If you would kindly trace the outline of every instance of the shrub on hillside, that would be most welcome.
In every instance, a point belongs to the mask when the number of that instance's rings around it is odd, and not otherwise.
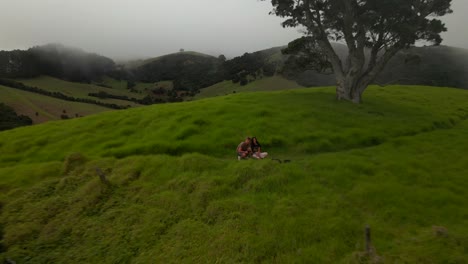
[[[32,125],[32,119],[27,116],[22,115],[18,115],[14,110],[14,109],[2,103],[0,103],[0,131],[11,129],[22,126]]]
[[[87,158],[83,155],[80,153],[72,153],[66,157],[64,162],[63,165],[63,169],[62,171],[64,175],[66,175],[75,170],[79,167],[83,165],[87,162]]]

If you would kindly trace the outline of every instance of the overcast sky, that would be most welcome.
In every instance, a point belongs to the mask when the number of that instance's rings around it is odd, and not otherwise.
[[[117,59],[144,58],[175,52],[181,48],[198,51],[214,55],[225,54],[229,57],[276,46],[281,46],[300,36],[298,29],[284,29],[280,27],[282,19],[268,14],[271,9],[271,1],[261,2],[257,0],[0,0],[1,15],[0,20],[0,50],[23,49],[48,43],[62,43]],[[444,36],[446,45],[468,48],[468,14],[468,0],[453,0],[455,13],[445,18],[449,31]]]

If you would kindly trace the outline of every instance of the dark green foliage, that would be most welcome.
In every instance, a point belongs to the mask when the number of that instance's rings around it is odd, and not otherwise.
[[[2,103],[0,103],[0,131],[11,129],[22,126],[32,125],[32,121],[29,117],[22,115],[17,115],[15,111],[10,107]]]
[[[128,80],[127,83],[127,89],[133,89],[136,85],[136,83],[132,80]]]
[[[320,48],[318,46],[311,37],[302,37],[289,43],[287,48],[283,49],[282,52],[285,55],[290,55],[285,63],[285,73],[290,76],[302,71],[306,71],[311,70],[319,73],[328,74],[332,73],[332,66],[327,57],[324,53],[320,52]]]
[[[239,82],[241,86],[244,86],[248,84],[248,79],[247,81],[246,76],[242,76],[240,79],[240,82]]]
[[[0,77],[16,78],[23,77],[33,77],[37,76],[41,74],[37,57],[31,51],[16,50],[12,51],[0,51]]]
[[[242,78],[241,75],[253,75],[260,71],[264,64],[266,56],[264,56],[260,51],[255,53],[245,53],[244,55],[234,58],[230,60],[225,63],[226,77],[227,80],[232,80],[238,77]]]
[[[253,80],[257,77],[266,76],[272,76],[276,73],[277,64],[280,63],[282,58],[278,61],[270,61],[269,59],[280,51],[280,48],[273,48],[270,49],[253,53],[246,53],[243,55],[229,60],[224,63],[224,70],[225,80],[231,80],[235,83],[240,82],[242,86],[248,83],[247,77],[251,77]]]
[[[173,54],[152,60],[135,69],[131,70],[129,74],[139,81],[146,82],[157,82],[167,80],[173,80],[175,91],[187,91],[194,94],[201,89],[210,86],[223,80],[231,80],[235,83],[240,83],[245,86],[251,80],[265,76],[273,76],[276,72],[278,65],[282,60],[282,58],[278,61],[270,61],[270,57],[276,54],[281,48],[274,48],[253,53],[247,53],[227,61],[225,56],[221,55],[217,58],[206,56],[201,56],[196,54],[184,53]]]
[[[224,63],[227,59],[226,59],[225,55],[220,55],[218,58],[218,60]]]
[[[277,65],[273,63],[266,63],[263,67],[263,72],[264,76],[269,77],[276,75]]]
[[[180,91],[195,91],[201,88],[210,86],[223,80],[221,73],[220,75],[222,65],[219,60],[214,57],[208,56],[203,56],[187,53],[178,53],[162,57],[149,62],[137,68],[132,70],[132,73],[138,81],[148,82],[152,82],[152,83],[161,81],[172,80],[174,84],[174,89]]]

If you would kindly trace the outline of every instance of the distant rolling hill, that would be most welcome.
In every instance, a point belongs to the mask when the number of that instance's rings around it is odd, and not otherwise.
[[[143,106],[138,100],[144,100],[155,86],[154,84],[137,83],[131,91],[126,88],[126,84],[108,77],[104,78],[103,83],[97,84],[92,84],[71,82],[48,76],[41,76],[36,78],[17,79],[11,80],[15,84],[19,84],[29,88],[33,88],[38,90],[38,92],[20,89],[5,85],[1,86],[0,95],[0,101],[11,107],[19,114],[25,115],[31,118],[35,124],[63,118],[74,118],[84,116],[114,109]]]
[[[16,113],[30,117],[33,121],[34,124],[66,118],[73,118],[85,116],[111,110],[110,108],[91,104],[76,102],[72,102],[38,94],[6,87],[0,85],[0,101],[13,108]]]
[[[390,84],[401,84],[424,85],[459,88],[468,89],[468,50],[464,49],[446,46],[429,46],[425,47],[414,47],[400,52],[391,60],[383,72],[377,78],[376,83],[385,85]],[[285,67],[281,71],[283,75],[292,80],[296,81],[303,86],[310,87],[315,86],[334,85],[335,81],[334,76],[322,74],[312,71],[290,71]],[[345,45],[335,44],[334,47],[340,57],[344,60],[347,53],[347,49]],[[281,50],[277,50],[276,54],[272,56],[276,62],[284,63],[287,56],[281,54]]]
[[[152,58],[136,60],[125,62],[124,65],[130,69],[134,69],[149,63],[163,59],[165,59],[180,55],[188,55],[204,57],[209,58],[214,58],[213,56],[206,54],[194,51],[183,51],[181,52],[173,53],[160,56]]]
[[[172,81],[174,89],[178,91],[185,91],[192,93],[202,88],[210,86],[223,80],[222,74],[224,61],[215,57],[195,52],[180,52],[146,60],[134,65],[128,69],[130,77],[138,81],[153,83],[163,81]]]
[[[201,89],[199,93],[195,95],[194,99],[199,99],[218,96],[222,96],[230,94],[249,92],[270,91],[287,90],[301,88],[305,88],[294,81],[289,80],[279,75],[270,77],[266,77],[252,82],[246,85],[242,86],[238,83],[234,83],[231,81],[224,81],[216,84],[212,86]]]
[[[31,78],[43,75],[47,75],[66,80],[77,82],[88,82],[99,79],[104,75],[109,74],[115,71],[116,67],[115,63],[112,59],[92,53],[86,52],[80,49],[59,44],[46,44],[48,45],[38,46],[25,50],[0,51],[0,78]]]
[[[101,99],[88,95],[91,93],[96,93],[100,91],[119,96],[133,97],[139,99],[143,98],[146,95],[138,93],[133,93],[125,89],[117,89],[99,86],[95,84],[78,83],[74,82],[70,82],[55,78],[47,76],[41,76],[41,77],[29,79],[17,79],[15,80],[29,86],[33,86],[47,90],[53,92],[58,92],[78,98],[96,99],[103,102],[115,103],[123,106],[130,105],[134,106],[136,104],[134,103],[123,100],[119,100],[106,98]]]
[[[464,49],[446,46],[430,46],[428,47],[417,47],[402,51],[391,60],[383,73],[378,77],[378,82],[383,83],[418,84],[425,85],[451,87],[468,89],[468,50]]]
[[[228,60],[224,56],[216,57],[192,51],[174,53],[150,59],[131,62],[124,65],[117,65],[109,59],[104,57],[61,45],[52,44],[23,51],[0,52],[0,78],[6,78],[30,87],[36,87],[49,93],[58,93],[88,103],[95,101],[99,106],[107,108],[124,108],[159,103],[196,99],[242,92],[265,91],[303,87],[330,86],[335,84],[334,76],[321,74],[311,71],[301,71],[290,69],[287,63],[288,57],[281,52],[284,47],[276,47],[252,53],[246,53],[241,56]],[[468,50],[438,45],[437,47],[415,47],[401,52],[394,57],[375,83],[382,85],[395,84],[418,84],[447,87],[468,88]],[[9,100],[0,98],[0,102],[9,104],[20,113],[25,113],[37,123],[49,120],[44,117],[39,118],[34,115],[37,111],[17,102],[11,102],[11,96]],[[336,43],[334,47],[342,58],[347,54],[347,47]],[[56,101],[64,98],[55,96],[53,101],[60,105],[56,108],[63,108],[68,102]],[[42,96],[28,95],[28,98],[43,97],[50,94],[42,93]],[[80,111],[86,115],[96,111]],[[56,119],[58,113],[52,110]],[[39,109],[45,113],[48,109]],[[26,95],[24,91],[18,94]]]

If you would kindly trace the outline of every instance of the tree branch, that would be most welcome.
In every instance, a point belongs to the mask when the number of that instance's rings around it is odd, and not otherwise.
[[[397,43],[397,44],[392,47],[385,52],[375,64],[375,65],[372,69],[368,69],[361,77],[358,82],[360,84],[359,86],[360,92],[363,92],[366,87],[374,81],[377,76],[384,68],[391,58],[393,58],[396,53],[397,53],[404,48],[403,47]]]
[[[317,24],[310,28],[314,37],[321,48],[326,52],[335,73],[340,76],[344,75],[343,65],[341,60],[335,51],[329,40],[328,35],[324,29],[320,13],[320,10],[316,9],[315,10],[317,14],[315,17],[312,11],[312,5],[311,0],[305,0],[304,3],[305,5],[304,9],[307,20],[311,19]]]

